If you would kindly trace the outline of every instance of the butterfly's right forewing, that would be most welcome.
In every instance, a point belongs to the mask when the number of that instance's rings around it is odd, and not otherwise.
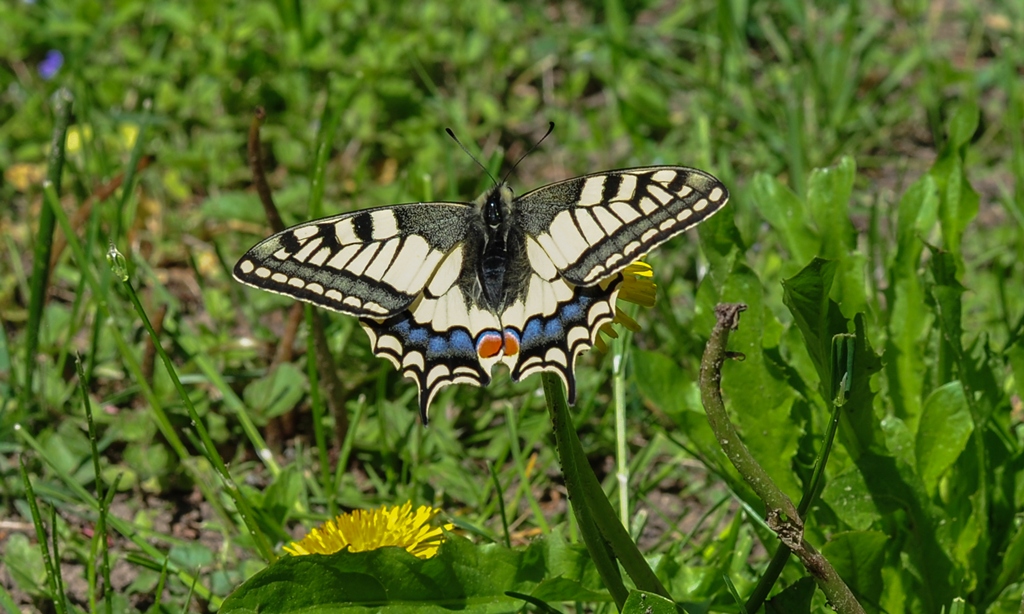
[[[575,178],[539,188],[516,199],[514,208],[517,221],[529,236],[528,247],[540,246],[565,279],[577,285],[593,285],[615,274],[659,245],[708,218],[723,207],[728,199],[728,192],[718,180],[705,172],[687,167],[663,166],[609,171]]]

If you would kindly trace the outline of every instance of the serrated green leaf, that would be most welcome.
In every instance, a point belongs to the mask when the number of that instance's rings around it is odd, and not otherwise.
[[[924,337],[931,321],[930,314],[925,307],[925,292],[918,269],[925,244],[923,239],[935,223],[938,206],[938,194],[934,179],[926,175],[911,186],[900,200],[897,224],[897,250],[890,272],[890,286],[887,297],[891,304],[886,345],[886,369],[890,395],[897,414],[911,431],[916,431],[923,397],[923,379],[921,375],[925,369],[924,356],[921,351]]]
[[[882,362],[871,346],[867,336],[864,313],[858,313],[854,320],[854,344],[853,371],[850,375],[849,395],[842,411],[840,437],[844,446],[855,456],[869,450],[882,451],[885,446],[885,437],[874,409],[874,396],[870,382],[872,376],[881,370]]]
[[[784,302],[791,313],[804,338],[806,348],[811,357],[819,376],[820,385],[830,381],[830,357],[832,336],[847,332],[847,325],[836,303],[830,299],[829,295],[838,265],[836,261],[827,260],[815,257],[810,263],[795,276],[783,280]]]
[[[977,127],[979,119],[979,112],[975,103],[971,102],[959,107],[954,113],[950,121],[948,131],[949,139],[929,173],[935,179],[939,195],[939,216],[945,248],[960,258],[960,250],[961,238],[965,229],[978,213],[980,198],[969,182],[964,168],[967,146]]]

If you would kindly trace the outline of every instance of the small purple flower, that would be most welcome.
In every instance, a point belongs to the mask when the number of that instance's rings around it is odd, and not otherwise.
[[[37,69],[39,74],[44,80],[50,80],[59,70],[62,67],[64,60],[63,54],[57,50],[49,50]]]

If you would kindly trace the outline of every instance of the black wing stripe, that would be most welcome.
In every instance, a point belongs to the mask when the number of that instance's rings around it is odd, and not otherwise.
[[[354,229],[355,238],[364,243],[373,240],[373,230],[374,226],[373,221],[374,214],[369,215],[356,216],[351,219]],[[389,212],[384,213],[388,215],[394,215]]]
[[[610,175],[605,178],[602,186],[601,201],[602,203],[614,200],[625,200],[629,198],[629,196],[621,197],[619,194],[619,189],[622,183],[622,175]]]

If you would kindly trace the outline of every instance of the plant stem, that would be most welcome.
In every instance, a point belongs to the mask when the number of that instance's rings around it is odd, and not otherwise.
[[[27,411],[32,394],[34,373],[39,340],[39,333],[42,320],[49,277],[49,267],[56,224],[56,216],[51,208],[45,206],[40,209],[39,225],[33,248],[33,264],[26,330],[25,361],[25,372],[20,404],[23,412]],[[54,110],[54,126],[52,131],[47,174],[47,180],[53,187],[55,193],[59,196],[65,156],[66,133],[70,122],[73,99],[72,95],[67,88],[62,87],[56,91],[52,98]]]
[[[835,611],[844,614],[863,614],[864,610],[845,583],[825,557],[803,539],[803,520],[792,502],[771,479],[742,442],[726,411],[720,387],[722,365],[730,354],[726,349],[730,331],[738,328],[739,314],[747,308],[741,304],[721,304],[716,307],[717,321],[705,350],[700,371],[700,386],[702,401],[710,424],[719,443],[739,473],[766,505],[766,519],[769,526],[778,536],[784,546],[794,552],[813,577]]]

